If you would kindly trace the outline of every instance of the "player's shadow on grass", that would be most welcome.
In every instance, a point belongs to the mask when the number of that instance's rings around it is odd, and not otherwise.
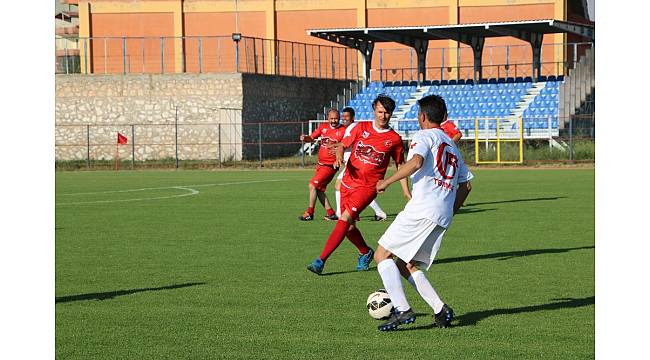
[[[562,248],[538,249],[515,251],[494,253],[490,254],[473,255],[460,257],[436,259],[433,264],[438,264],[460,262],[467,261],[491,259],[506,260],[518,257],[546,254],[552,254],[563,253],[576,250],[581,250],[594,249],[594,246],[582,246],[584,247]]]
[[[153,288],[146,288],[136,289],[120,290],[108,292],[96,293],[91,293],[67,296],[56,297],[55,303],[63,303],[76,301],[93,300],[103,300],[112,299],[119,296],[129,295],[141,292],[153,291],[170,290],[181,288],[207,284],[204,282],[196,282],[192,283],[177,284]]]
[[[557,197],[547,197],[535,198],[521,199],[505,200],[488,202],[472,203],[468,203],[463,206],[472,206],[487,205],[491,204],[514,203],[521,202],[542,201],[546,201],[562,199],[567,198],[564,196],[561,196]]]
[[[470,326],[475,326],[478,322],[491,316],[516,314],[559,309],[575,308],[593,305],[595,304],[595,295],[583,298],[571,298],[553,299],[555,302],[540,305],[536,305],[512,308],[500,308],[483,311],[472,312],[460,315],[456,319],[455,327]]]
[[[595,305],[595,296],[581,298],[571,298],[553,299],[555,302],[540,305],[536,305],[512,308],[500,308],[489,310],[466,313],[456,317],[452,323],[452,327],[475,326],[480,321],[492,316],[517,314],[541,311],[574,308]],[[432,322],[426,325],[403,328],[398,329],[402,331],[423,330],[435,327]],[[415,315],[428,315],[419,313]]]

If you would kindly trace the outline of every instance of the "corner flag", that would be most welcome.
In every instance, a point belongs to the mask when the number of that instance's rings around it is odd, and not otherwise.
[[[127,144],[127,137],[118,132],[117,135],[117,144],[123,145]]]

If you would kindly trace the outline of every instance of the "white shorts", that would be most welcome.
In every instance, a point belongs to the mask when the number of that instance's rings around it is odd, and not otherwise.
[[[424,266],[428,270],[433,262],[441,244],[446,228],[440,226],[431,220],[422,218],[416,219],[410,218],[403,210],[397,216],[380,239],[379,244],[386,249],[407,263],[413,261],[420,266]]]

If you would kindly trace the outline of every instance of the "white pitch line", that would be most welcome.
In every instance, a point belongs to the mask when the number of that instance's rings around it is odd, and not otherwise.
[[[130,202],[137,201],[143,201],[164,199],[177,198],[196,195],[200,193],[198,190],[193,189],[193,187],[220,186],[235,185],[256,183],[273,182],[284,181],[281,179],[276,180],[265,180],[255,181],[237,182],[225,183],[205,184],[163,187],[122,190],[99,192],[80,193],[60,194],[61,195],[83,195],[96,194],[119,193],[140,191],[168,189],[176,189],[188,191],[189,192],[183,194],[148,198],[123,199],[113,200],[103,200],[79,202],[57,203],[55,205],[93,204],[102,203]]]
[[[269,180],[247,181],[241,182],[219,183],[205,184],[183,185],[143,188],[123,190],[117,190],[96,192],[68,193],[58,194],[58,196],[68,196],[87,195],[100,194],[119,193],[134,192],[152,190],[157,190],[174,188],[183,187],[190,187],[194,188],[197,187],[218,186],[235,185],[257,183],[272,182],[285,181],[282,179],[278,179],[274,180]]]

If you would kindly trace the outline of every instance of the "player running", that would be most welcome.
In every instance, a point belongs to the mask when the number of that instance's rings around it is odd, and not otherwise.
[[[350,132],[356,125],[355,120],[355,113],[354,109],[350,107],[347,107],[342,110],[342,114],[341,118],[343,126],[346,126],[346,134]],[[336,213],[337,217],[340,217],[341,211],[340,205],[341,201],[340,190],[341,181],[344,175],[345,165],[340,170],[335,183],[335,192],[337,208]],[[375,221],[383,221],[387,219],[387,214],[382,209],[375,199],[369,205],[375,213],[374,218]],[[344,161],[346,164],[350,156],[350,149],[345,149],[344,154]],[[339,220],[338,219],[330,219],[332,220]]]
[[[389,127],[388,123],[395,107],[395,101],[386,95],[379,95],[373,102],[375,120],[371,122],[365,122],[359,123],[342,139],[341,144],[336,146],[336,167],[341,167],[343,163],[344,148],[351,148],[351,155],[347,164],[341,184],[341,216],[327,240],[320,256],[309,265],[307,269],[317,274],[321,274],[328,258],[346,237],[356,246],[360,252],[356,269],[360,271],[367,270],[375,252],[367,245],[360,231],[355,225],[359,215],[377,195],[376,185],[379,180],[383,179],[392,157],[397,167],[403,162],[404,150],[402,140],[399,134]],[[406,197],[410,198],[407,180],[402,179],[402,188]]]
[[[302,221],[310,221],[314,219],[314,210],[317,197],[326,210],[326,219],[333,220],[338,220],[337,216],[332,208],[325,192],[327,186],[333,178],[337,170],[334,166],[336,160],[336,156],[333,150],[328,148],[328,145],[339,142],[342,138],[345,132],[345,127],[339,123],[339,111],[331,108],[328,112],[328,122],[322,124],[310,135],[300,134],[300,141],[311,143],[320,137],[320,146],[318,154],[318,162],[316,168],[315,174],[309,182],[309,205],[307,209],[298,219]]]
[[[379,240],[379,244],[374,258],[377,263],[377,268],[385,288],[394,306],[394,310],[389,319],[377,328],[381,331],[395,330],[400,324],[414,323],[416,316],[407,301],[401,281],[400,272],[415,288],[422,297],[434,310],[434,325],[441,327],[448,327],[454,316],[453,310],[443,302],[422,271],[418,270],[418,266],[429,269],[441,244],[444,234],[451,224],[453,215],[461,206],[467,195],[468,169],[464,163],[460,152],[450,137],[445,134],[439,126],[447,118],[447,110],[443,98],[431,94],[418,101],[420,108],[418,119],[421,131],[417,132],[413,138],[408,156],[408,161],[387,179],[377,183],[376,190],[381,193],[391,184],[411,176],[413,183],[413,196]],[[393,255],[397,256],[398,264],[393,259]]]

